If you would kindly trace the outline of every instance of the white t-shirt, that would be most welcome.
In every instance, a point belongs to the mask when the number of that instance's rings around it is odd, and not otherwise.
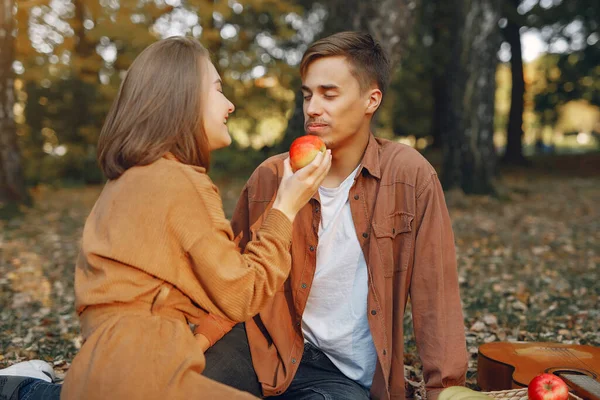
[[[348,195],[358,171],[358,167],[336,188],[319,187],[322,217],[318,235],[319,239],[317,250],[316,269],[303,317],[302,329],[305,340],[323,351],[338,369],[348,377],[367,388],[371,387],[376,365],[377,357],[367,318],[368,275],[365,258],[356,235],[349,202]]]

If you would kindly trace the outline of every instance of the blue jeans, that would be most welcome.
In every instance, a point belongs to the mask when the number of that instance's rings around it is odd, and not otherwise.
[[[9,400],[59,400],[60,398],[61,385],[47,382],[39,379],[8,376],[0,376],[0,397],[5,396]]]
[[[288,390],[282,395],[268,398],[275,400],[366,400],[370,398],[369,390],[343,375],[322,351],[309,344],[305,344],[304,353],[298,370]],[[253,368],[244,325],[239,324],[206,352],[206,368],[202,375],[222,383],[251,393],[262,398],[261,388]]]

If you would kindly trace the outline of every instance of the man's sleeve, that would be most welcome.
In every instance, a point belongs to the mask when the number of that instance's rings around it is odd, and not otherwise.
[[[231,221],[232,230],[234,235],[235,241],[242,253],[250,239],[250,214],[248,194],[248,188],[250,184],[249,180],[244,187],[236,205]]]
[[[436,174],[432,174],[429,180],[417,189],[417,206],[415,220],[416,238],[414,250],[414,267],[410,287],[410,292],[416,343],[423,366],[423,373],[428,399],[436,399],[442,389],[449,386],[464,385],[467,366],[467,357],[464,324],[459,288],[454,238],[451,223],[442,188]]]
[[[197,319],[191,322],[197,325],[194,330],[194,334],[203,334],[209,341],[211,346],[217,342],[235,326],[236,322],[230,320],[213,314],[202,311],[197,318]],[[235,240],[242,252],[249,239],[249,231],[248,184],[246,184],[238,200],[231,222]]]

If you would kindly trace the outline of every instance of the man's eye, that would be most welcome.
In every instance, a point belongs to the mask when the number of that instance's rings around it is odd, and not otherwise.
[[[333,95],[326,94],[323,96],[327,99],[332,99],[336,97],[337,96]]]
[[[304,100],[311,100],[309,99],[313,96],[311,95],[305,95],[303,96]]]

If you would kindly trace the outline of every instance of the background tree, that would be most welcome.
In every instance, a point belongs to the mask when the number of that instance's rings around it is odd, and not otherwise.
[[[506,25],[502,30],[505,39],[510,46],[511,52],[510,64],[511,68],[511,82],[512,80],[510,107],[508,122],[506,129],[506,134],[507,138],[506,149],[502,161],[509,164],[527,165],[527,162],[523,154],[522,147],[523,138],[524,134],[523,129],[523,121],[525,86],[522,52],[520,29],[522,28],[522,21],[523,17],[517,11],[521,0],[503,0],[503,9],[506,21]]]
[[[449,106],[449,92],[452,79],[449,75],[447,66],[451,60],[453,55],[449,50],[453,48],[452,43],[455,38],[450,35],[457,30],[453,26],[456,22],[456,11],[453,4],[449,2],[435,1],[429,4],[430,24],[432,29],[433,51],[436,60],[432,67],[432,92],[433,108],[431,118],[432,122],[431,127],[431,134],[433,141],[432,145],[436,148],[440,148],[445,127],[444,121],[448,120]]]
[[[529,27],[538,30],[548,45],[548,52],[539,63],[538,71],[542,77],[535,85],[535,110],[541,115],[542,125],[552,125],[557,122],[559,109],[569,101],[582,100],[594,106],[600,106],[600,91],[598,85],[600,78],[600,42],[600,3],[581,0],[571,0],[569,1],[541,1],[523,13]]]
[[[448,99],[450,111],[447,115],[442,143],[443,149],[442,182],[444,189],[460,188],[467,194],[488,194],[496,192],[492,182],[496,167],[496,157],[493,139],[494,127],[495,76],[497,63],[497,53],[500,43],[500,31],[498,25],[500,14],[499,0],[463,0],[455,7],[456,17],[453,28],[455,40],[452,50],[453,55],[448,66],[451,81]]]
[[[457,187],[476,193],[493,192],[490,171],[497,171],[493,144],[492,113],[496,104],[496,133],[500,136],[508,128],[507,157],[530,150],[521,148],[525,139],[530,140],[531,129],[538,129],[548,141],[565,104],[576,100],[598,105],[598,6],[587,1],[531,0],[492,0],[482,3],[452,3],[439,1],[387,0],[372,1],[252,0],[211,1],[203,0],[126,0],[101,2],[90,0],[20,0],[16,16],[15,55],[11,64],[16,73],[14,114],[17,141],[23,156],[23,171],[27,185],[103,183],[104,179],[96,163],[96,142],[103,120],[125,72],[137,54],[150,43],[167,36],[184,34],[198,38],[208,49],[225,83],[226,93],[238,108],[228,123],[235,144],[214,154],[213,177],[242,177],[268,156],[287,150],[293,138],[304,133],[298,62],[309,44],[316,39],[342,30],[367,30],[386,47],[395,66],[390,87],[373,127],[376,135],[414,145],[439,168],[439,154],[443,153],[442,171],[446,188]],[[505,36],[514,45],[512,99],[499,90],[499,101],[494,103],[494,67],[499,28],[484,23],[500,16],[506,17]],[[527,87],[525,113],[519,112],[523,77],[518,66],[519,25],[521,30],[537,30],[549,45],[549,53],[527,66]],[[503,64],[497,74],[503,86],[509,88],[510,79]],[[434,148],[447,140],[440,153]]]
[[[13,34],[14,24],[14,4],[12,0],[1,0],[0,5],[0,207],[8,203],[19,203],[28,202],[29,197],[26,191],[22,175],[21,161],[19,149],[17,143],[16,129],[13,110],[15,101],[14,90],[14,76],[12,65],[14,58],[14,38]]]
[[[20,33],[18,51],[19,77],[24,84],[20,94],[27,106],[19,118],[20,140],[27,152],[26,176],[29,184],[34,185],[42,182],[69,181],[76,183],[99,183],[104,180],[95,162],[95,147],[103,119],[125,72],[137,54],[157,39],[175,34],[186,34],[199,38],[211,52],[212,58],[223,77],[227,94],[237,106],[243,103],[230,122],[230,128],[237,144],[261,147],[261,141],[268,145],[274,142],[287,123],[286,113],[291,109],[293,94],[287,87],[290,67],[287,41],[298,32],[291,25],[302,19],[303,10],[292,2],[277,0],[261,1],[217,2],[198,0],[161,2],[140,2],[133,0],[102,3],[89,0],[63,0],[54,2],[39,1],[26,13],[21,13],[17,19],[24,28]],[[226,149],[215,156],[216,171],[228,171],[235,167],[246,168],[260,157],[260,153],[249,151],[247,157],[233,157],[234,149]],[[265,133],[273,132],[271,142]]]

